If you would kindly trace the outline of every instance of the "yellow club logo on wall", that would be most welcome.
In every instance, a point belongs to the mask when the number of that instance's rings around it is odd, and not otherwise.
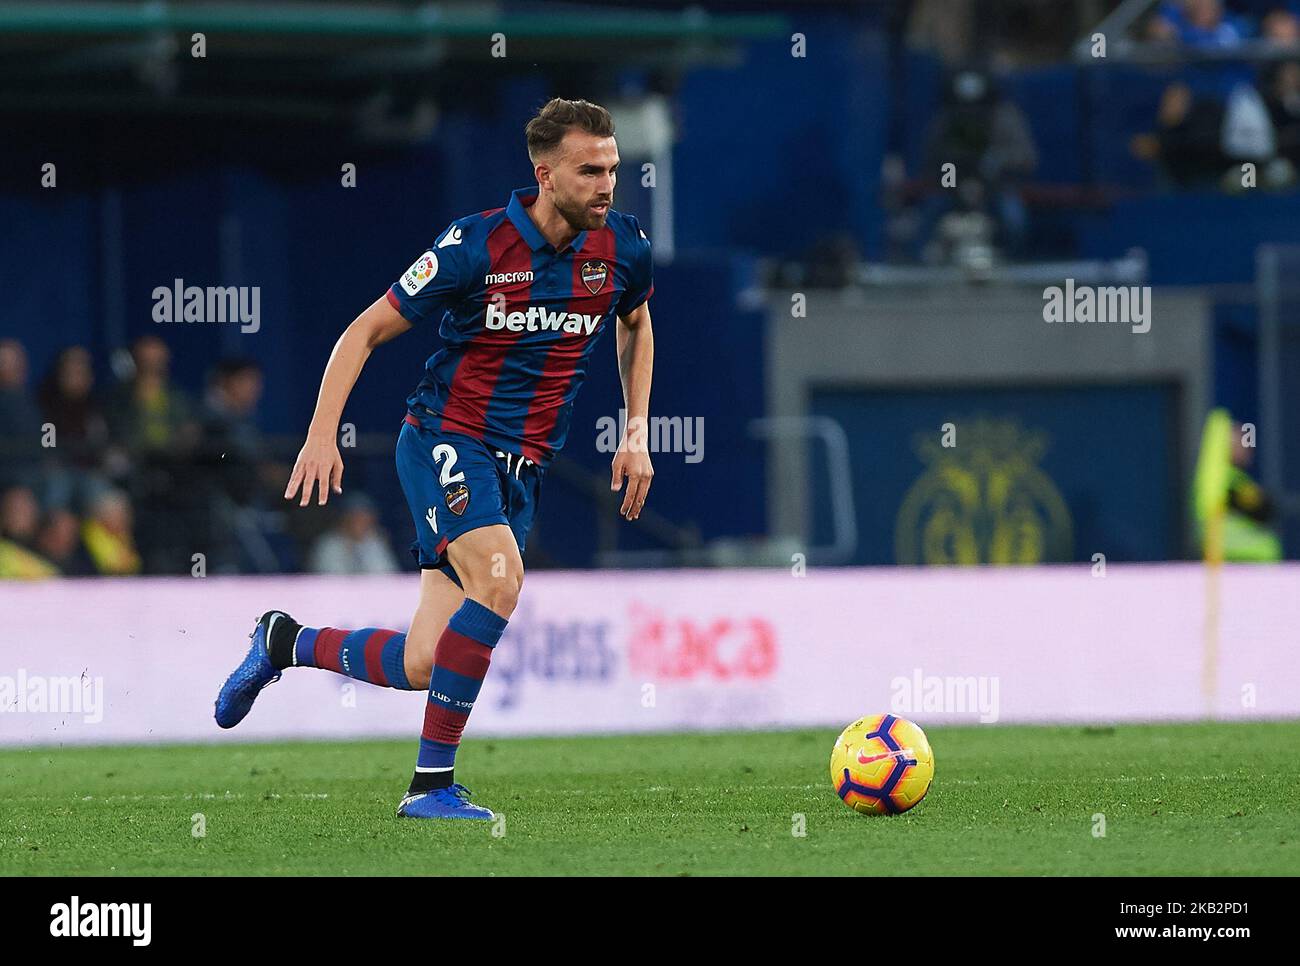
[[[1073,528],[1070,513],[1054,482],[1038,465],[1049,444],[1045,433],[1023,430],[1015,419],[980,418],[951,421],[956,430],[942,441],[929,434],[917,436],[914,449],[927,468],[907,492],[896,517],[895,560],[902,564],[1028,564],[1065,561],[1073,559]]]

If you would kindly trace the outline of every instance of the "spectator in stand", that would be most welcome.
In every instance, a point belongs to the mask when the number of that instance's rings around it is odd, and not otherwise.
[[[1272,65],[1265,71],[1262,82],[1264,102],[1268,110],[1276,138],[1276,150],[1278,158],[1288,166],[1289,177],[1286,183],[1295,183],[1296,172],[1300,170],[1300,61],[1283,61]]]
[[[341,505],[341,516],[336,525],[319,538],[311,554],[310,570],[318,574],[381,574],[397,572],[398,564],[386,535],[380,530],[374,504],[362,494],[353,493],[344,498]]]
[[[1179,188],[1216,187],[1232,162],[1222,147],[1222,131],[1224,124],[1224,106],[1217,98],[1194,94],[1188,84],[1177,82],[1168,86],[1162,94],[1157,116],[1157,131],[1135,136],[1131,145],[1133,153],[1142,159],[1158,163],[1166,177]]]
[[[33,491],[25,486],[11,486],[0,494],[0,578],[38,578],[58,575],[55,566],[40,556],[36,549],[40,514],[39,504]]]
[[[224,495],[236,506],[249,506],[254,502],[264,450],[260,432],[255,422],[256,410],[263,392],[264,380],[260,367],[254,360],[241,358],[221,361],[212,374],[200,418],[201,428],[200,458],[211,477],[218,482]]]
[[[40,521],[40,505],[34,492],[28,487],[19,485],[7,488],[0,496],[0,537],[17,544],[29,550],[34,550]]]
[[[45,454],[41,445],[42,423],[39,411],[28,390],[28,360],[23,345],[14,339],[0,339],[0,486],[20,484],[36,487],[40,485]]]
[[[109,410],[109,427],[114,441],[125,447],[133,457],[187,453],[192,448],[197,432],[193,416],[193,407],[185,394],[172,386],[170,378],[170,351],[162,340],[154,336],[143,336],[132,347],[134,374],[113,392]]]
[[[101,492],[91,505],[89,518],[83,523],[81,535],[96,572],[100,574],[116,576],[138,574],[141,569],[141,559],[136,550],[132,531],[133,517],[129,500],[122,491],[109,489]]]
[[[1277,46],[1290,47],[1300,45],[1300,18],[1290,9],[1280,8],[1271,11],[1261,20],[1261,34],[1262,38]]]
[[[108,483],[100,473],[105,468],[108,449],[108,425],[100,404],[93,392],[94,376],[90,353],[84,347],[73,345],[60,352],[37,391],[37,397],[45,423],[52,428],[50,437],[54,444],[49,452],[53,459],[44,496],[46,503],[62,506],[85,504],[96,489]]]
[[[36,547],[41,556],[57,567],[63,576],[85,576],[95,573],[95,568],[81,540],[80,525],[76,515],[65,509],[54,509],[47,513],[38,533]]]
[[[195,548],[194,526],[201,496],[197,491],[193,458],[199,432],[190,399],[170,382],[170,350],[157,336],[143,336],[132,347],[133,374],[114,390],[108,409],[108,425],[115,459],[120,459],[127,468],[120,477],[138,509],[140,549],[148,572],[173,573],[188,571]]]
[[[258,363],[245,357],[220,361],[211,375],[200,418],[201,436],[196,465],[199,470],[204,513],[203,542],[209,557],[209,567],[218,572],[235,572],[241,569],[241,550],[235,534],[255,529],[252,513],[261,503],[266,473],[265,447],[255,417],[264,387],[263,373]]]
[[[100,468],[108,439],[108,426],[100,404],[93,394],[94,375],[90,353],[83,346],[73,345],[60,352],[38,390],[37,397],[44,419],[55,427],[57,449],[61,460],[77,469],[93,471]]]

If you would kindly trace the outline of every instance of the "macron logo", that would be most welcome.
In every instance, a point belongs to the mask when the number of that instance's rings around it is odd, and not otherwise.
[[[543,307],[531,306],[524,311],[507,312],[494,300],[488,304],[486,311],[485,328],[490,331],[506,330],[514,332],[562,331],[569,334],[583,334],[590,336],[594,333],[601,319],[600,315],[558,312],[552,313]]]
[[[486,275],[484,281],[486,285],[495,285],[508,284],[522,282],[532,282],[534,278],[533,271],[524,271],[526,272],[494,273]]]

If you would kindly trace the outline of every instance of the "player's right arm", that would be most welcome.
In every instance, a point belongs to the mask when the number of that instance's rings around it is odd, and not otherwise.
[[[307,439],[299,455],[285,491],[285,499],[291,500],[300,493],[299,506],[308,505],[314,488],[318,488],[318,504],[325,505],[330,491],[340,494],[343,464],[337,445],[337,432],[346,401],[372,349],[421,323],[436,324],[446,310],[464,295],[479,266],[464,240],[461,223],[454,223],[444,231],[436,245],[425,252],[386,292],[350,324],[336,343],[325,370]]]
[[[299,453],[284,495],[286,500],[292,500],[301,489],[299,505],[306,506],[318,485],[318,504],[326,504],[330,490],[337,494],[341,493],[343,463],[337,444],[337,434],[344,406],[363,367],[373,349],[410,329],[412,325],[393,307],[385,293],[351,323],[336,342],[325,369],[314,413],[304,445]]]

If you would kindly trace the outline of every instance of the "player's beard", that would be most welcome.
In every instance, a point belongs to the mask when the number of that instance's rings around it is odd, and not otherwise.
[[[584,201],[575,199],[562,199],[556,198],[555,207],[571,228],[577,231],[590,231],[597,230],[603,227],[606,221],[609,210],[608,206],[603,213],[597,214],[591,211],[590,204],[600,199],[592,198]],[[609,200],[612,206],[612,198]]]

